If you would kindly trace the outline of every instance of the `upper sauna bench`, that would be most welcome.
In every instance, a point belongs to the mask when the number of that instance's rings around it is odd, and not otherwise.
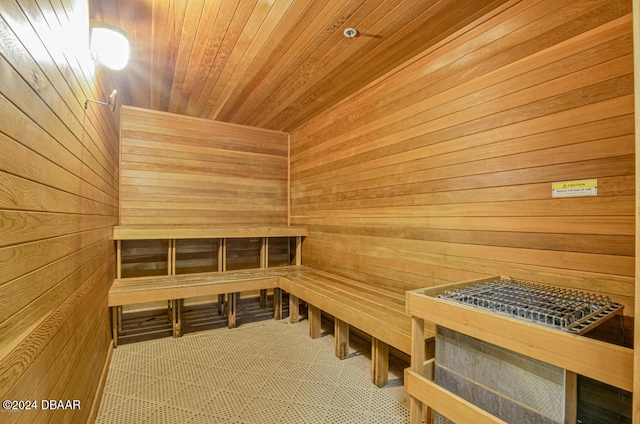
[[[282,226],[230,227],[200,226],[115,226],[113,233],[113,240],[126,240],[191,239],[214,238],[240,238],[269,237],[302,237],[307,236],[307,229],[304,227]]]

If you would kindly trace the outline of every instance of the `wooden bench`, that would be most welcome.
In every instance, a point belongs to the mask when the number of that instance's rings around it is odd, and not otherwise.
[[[226,295],[225,305],[229,329],[236,326],[236,305],[237,293],[251,291],[272,289],[275,291],[274,298],[274,317],[281,319],[282,313],[281,301],[282,297],[279,291],[279,279],[289,274],[307,272],[308,268],[300,266],[283,267],[207,273],[144,277],[120,279],[115,280],[108,294],[108,305],[112,310],[112,329],[114,344],[117,348],[117,338],[121,323],[120,306],[150,302],[163,301],[171,301],[169,318],[172,325],[174,337],[179,337],[181,333],[181,313],[182,303],[184,299],[202,296],[221,295]]]
[[[169,320],[172,324],[174,337],[178,337],[181,332],[181,311],[182,302],[185,298],[218,294],[218,313],[222,314],[222,304],[226,309],[229,328],[235,326],[235,312],[237,293],[244,291],[260,290],[261,307],[266,309],[267,290],[274,284],[274,275],[284,271],[279,267],[275,274],[269,270],[269,237],[286,238],[295,237],[295,248],[292,263],[299,266],[301,262],[301,242],[306,233],[306,228],[286,226],[256,227],[168,226],[114,226],[113,238],[116,242],[116,251],[117,261],[116,278],[109,292],[109,306],[112,310],[112,327],[114,344],[117,348],[117,337],[122,321],[122,306],[161,300],[168,301]],[[131,278],[122,278],[122,243],[127,240],[167,240],[167,275]],[[219,239],[217,255],[217,272],[207,273],[176,275],[176,264],[177,240],[204,239]],[[259,269],[235,272],[227,272],[227,239],[260,238],[262,242],[260,250]],[[280,291],[276,286],[274,293],[276,298],[281,298]],[[273,312],[277,318],[281,314],[281,308]],[[274,305],[282,304],[274,301]]]
[[[170,320],[175,338],[181,335],[181,303],[183,299],[200,296],[226,294],[226,303],[228,323],[229,328],[235,327],[236,293],[240,292],[270,289],[274,289],[274,319],[282,319],[282,290],[289,292],[289,313],[292,324],[299,321],[299,299],[309,303],[309,333],[312,338],[320,338],[320,323],[322,311],[332,315],[335,321],[335,355],[344,360],[348,354],[350,325],[372,336],[372,382],[381,387],[388,383],[389,345],[410,356],[412,351],[411,318],[405,311],[405,295],[376,286],[300,265],[284,267],[155,277],[143,277],[115,280],[109,292],[108,303],[112,309],[114,346],[117,346],[118,326],[118,306],[157,301],[172,301]],[[426,324],[424,341],[425,356],[433,357],[433,328]]]
[[[117,242],[117,278],[109,291],[108,304],[112,311],[113,346],[117,346],[118,331],[121,325],[122,306],[155,301],[169,301],[169,317],[175,338],[181,334],[181,309],[183,299],[202,296],[218,295],[218,306],[225,305],[229,328],[235,326],[237,292],[261,290],[261,305],[266,306],[266,291],[271,288],[274,293],[274,319],[282,319],[282,290],[289,293],[290,322],[299,322],[299,299],[309,304],[309,328],[311,338],[319,338],[322,310],[335,318],[335,355],[342,359],[348,355],[349,329],[352,326],[372,336],[372,380],[378,387],[388,383],[389,345],[408,355],[412,353],[411,318],[405,311],[405,294],[301,265],[301,241],[307,230],[301,227],[257,227],[251,228],[203,227],[199,228],[115,227],[114,238]],[[147,240],[168,239],[168,276],[122,278],[122,240]],[[218,272],[176,275],[176,239],[219,238]],[[261,237],[260,269],[226,271],[226,238]],[[268,237],[296,237],[293,266],[268,268]],[[418,342],[428,358],[433,356],[434,344],[434,330],[428,323],[424,330],[424,343]]]
[[[312,338],[320,338],[320,326],[321,312],[324,311],[334,317],[335,335],[335,354],[343,360],[348,354],[350,325],[372,336],[372,381],[380,388],[388,383],[389,345],[410,356],[412,352],[412,338],[411,317],[405,311],[405,294],[396,292],[377,286],[318,270],[294,273],[281,276],[279,282],[279,287],[290,294],[289,307],[291,322],[299,322],[299,298],[309,303],[309,333]],[[434,329],[432,324],[426,322],[424,332],[424,341],[420,343],[426,357],[434,357]]]

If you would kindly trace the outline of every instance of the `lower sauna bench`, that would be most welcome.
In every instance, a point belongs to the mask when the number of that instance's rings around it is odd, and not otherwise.
[[[181,335],[181,299],[206,295],[226,294],[228,299],[227,306],[230,328],[235,326],[235,292],[272,289],[274,294],[274,319],[282,319],[282,290],[289,293],[290,322],[299,321],[299,299],[308,303],[309,332],[310,338],[319,338],[322,310],[335,318],[335,355],[339,358],[345,358],[348,350],[350,325],[369,335],[372,340],[372,381],[380,388],[388,383],[389,348],[393,347],[409,356],[412,350],[411,319],[405,311],[404,295],[369,284],[304,266],[296,265],[286,267],[153,277],[129,278],[115,281],[109,293],[109,305],[112,309],[113,346],[117,346],[118,331],[121,323],[121,306],[152,301],[171,301],[171,321],[175,338]],[[432,357],[434,346],[433,327],[427,324],[423,332],[422,348],[426,357]]]

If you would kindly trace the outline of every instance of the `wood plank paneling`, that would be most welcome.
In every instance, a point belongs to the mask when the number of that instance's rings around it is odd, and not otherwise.
[[[168,268],[168,242],[165,240],[149,240],[133,241],[127,240],[122,242],[122,278],[136,277],[148,275],[167,275],[169,271]]]
[[[310,232],[303,245],[303,263],[400,291],[498,274],[602,293],[626,305],[625,314],[634,316],[635,170],[631,1],[526,1],[510,4],[502,12],[436,43],[415,59],[295,129],[291,135],[291,225],[306,225]],[[551,182],[598,178],[598,197],[552,199]]]
[[[206,272],[214,272],[218,270],[218,250],[220,239],[196,239],[194,240],[177,240],[176,247],[176,274]]]
[[[518,0],[481,0],[467,1],[445,0],[372,0],[366,1],[344,0],[222,0],[218,1],[184,0],[91,0],[93,19],[124,30],[132,44],[132,61],[126,72],[121,74],[122,86],[130,88],[121,96],[126,105],[266,128],[288,131],[365,86],[400,64],[410,59],[479,18],[483,19],[504,5]],[[360,34],[352,39],[344,38],[343,31],[349,27],[356,27]]]
[[[64,0],[54,2],[34,0],[10,0],[0,4],[0,188],[0,392],[2,399],[79,399],[81,410],[40,411],[2,413],[2,423],[83,422],[88,420],[102,368],[107,357],[110,341],[106,294],[115,274],[115,254],[111,237],[118,213],[118,116],[106,108],[97,106],[84,109],[84,99],[104,99],[113,88],[113,76],[100,68],[95,69],[88,52],[88,10],[86,1]]]
[[[288,135],[284,133],[135,108],[122,107],[122,135],[120,225],[207,225],[214,226],[237,225],[287,225],[287,191]]]
[[[122,123],[120,225],[167,225],[252,226],[287,225],[288,213],[288,135],[284,133],[123,106]],[[150,275],[166,273],[166,251],[157,241],[153,247],[143,248],[144,242],[124,242],[123,267],[124,276]],[[206,243],[183,240],[178,241],[178,272],[217,269],[217,239]],[[228,241],[228,269],[259,268],[259,239],[236,239]]]

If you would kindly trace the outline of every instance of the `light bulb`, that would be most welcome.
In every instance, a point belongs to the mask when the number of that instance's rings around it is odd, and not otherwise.
[[[122,34],[116,31],[105,28],[93,28],[91,38],[91,50],[94,58],[106,66],[114,70],[122,70],[127,64],[129,59],[130,51],[129,43],[126,37]]]

